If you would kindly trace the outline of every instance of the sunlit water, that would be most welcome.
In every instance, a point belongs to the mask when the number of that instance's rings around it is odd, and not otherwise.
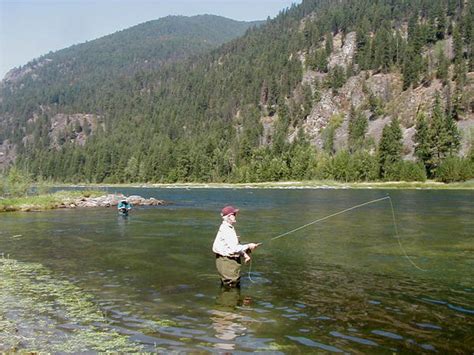
[[[90,293],[115,329],[150,351],[266,351],[274,353],[338,352],[361,353],[447,353],[472,353],[474,346],[474,288],[473,284],[474,256],[474,193],[467,191],[298,190],[266,189],[116,189],[120,192],[167,200],[173,204],[156,207],[135,207],[127,218],[119,216],[114,208],[59,210],[34,213],[0,213],[0,252],[18,260],[39,262],[52,270],[59,277],[66,278]],[[214,257],[210,249],[220,221],[219,210],[228,202],[240,208],[236,228],[243,242],[264,242],[254,254],[252,263],[243,268],[242,289],[222,293],[215,270]],[[392,196],[401,244],[412,261],[426,272],[419,270],[407,260],[397,238],[388,199],[329,219],[275,240],[275,236],[346,208],[385,196]]]

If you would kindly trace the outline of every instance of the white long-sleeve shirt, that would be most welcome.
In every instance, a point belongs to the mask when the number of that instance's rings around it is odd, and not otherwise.
[[[226,221],[223,221],[219,229],[215,239],[213,245],[212,249],[214,253],[224,256],[232,257],[236,257],[240,255],[250,247],[246,244],[243,245],[239,244],[239,239],[233,226]]]

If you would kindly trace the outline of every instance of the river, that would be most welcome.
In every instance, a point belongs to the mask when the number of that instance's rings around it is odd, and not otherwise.
[[[19,261],[41,263],[60,279],[66,279],[89,294],[108,320],[108,326],[141,346],[144,351],[214,352],[218,351],[287,353],[328,352],[373,353],[471,353],[474,348],[474,213],[474,195],[473,191],[310,189],[124,188],[108,187],[108,191],[152,197],[169,201],[169,205],[153,207],[135,207],[128,217],[119,216],[114,208],[56,210],[31,213],[0,213],[0,252]],[[217,277],[211,246],[220,222],[219,210],[227,203],[240,208],[236,228],[243,242],[264,242],[254,253],[251,264],[244,267],[241,290],[222,291]],[[360,207],[313,224],[277,239],[272,238],[350,207],[387,196],[393,201],[396,226],[388,199]],[[71,330],[63,327],[60,331],[66,334]],[[68,319],[52,325],[58,327]],[[47,335],[36,333],[33,338]]]

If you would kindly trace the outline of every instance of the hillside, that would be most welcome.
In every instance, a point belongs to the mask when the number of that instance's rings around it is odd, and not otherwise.
[[[5,156],[15,151],[18,166],[37,176],[65,181],[124,182],[225,181],[268,181],[273,180],[325,178],[347,181],[362,181],[382,179],[409,180],[430,177],[440,178],[443,171],[457,170],[454,180],[472,177],[473,79],[473,1],[459,2],[449,0],[387,1],[370,2],[363,0],[344,1],[308,0],[299,5],[282,11],[278,17],[211,51],[178,63],[143,64],[129,76],[126,70],[104,82],[83,79],[111,69],[97,64],[95,72],[47,82],[39,80],[34,69],[27,75],[2,83],[0,118],[4,128],[1,138]],[[56,68],[67,67],[66,61],[57,61]],[[98,52],[89,61],[101,63]],[[114,53],[110,61],[121,56]],[[126,68],[134,68],[129,60]]]
[[[189,56],[207,51],[244,34],[249,27],[258,25],[262,22],[249,22],[237,21],[213,15],[199,15],[194,17],[176,16],[170,16],[140,24],[104,37],[48,54],[32,61],[23,67],[12,69],[5,77],[2,84],[11,89],[18,89],[18,85],[22,84],[31,86],[30,82],[26,81],[29,77],[33,79],[34,83],[49,84],[55,83],[62,84],[71,80],[82,82],[92,81],[91,86],[96,86],[100,84],[100,80],[109,80],[111,75],[115,81],[117,76],[130,76],[140,71],[156,70],[163,64],[183,59]]]
[[[38,133],[35,139],[47,139],[53,148],[59,148],[65,137],[60,137],[66,126],[76,126],[78,144],[83,145],[89,132],[100,125],[101,118],[94,99],[110,87],[120,86],[135,76],[142,76],[157,70],[161,67],[208,51],[234,38],[242,35],[249,27],[258,26],[262,22],[243,22],[212,15],[200,15],[191,17],[177,16],[170,16],[138,25],[92,41],[70,47],[38,58],[19,68],[12,69],[0,84],[0,133],[0,170],[15,159],[19,138],[29,142],[32,137],[21,132],[27,127],[27,122],[48,120],[48,127],[41,138]],[[71,107],[71,101],[77,103]],[[92,113],[83,114],[84,111]]]

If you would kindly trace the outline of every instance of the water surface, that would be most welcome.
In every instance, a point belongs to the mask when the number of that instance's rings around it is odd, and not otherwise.
[[[38,262],[52,270],[58,278],[66,278],[92,295],[113,328],[127,335],[150,351],[269,351],[278,353],[333,352],[373,353],[412,352],[471,353],[474,346],[474,298],[473,277],[474,193],[467,191],[393,190],[245,189],[119,189],[124,193],[158,198],[173,202],[168,206],[134,208],[127,219],[118,215],[114,208],[58,210],[35,213],[0,213],[0,252],[20,261]],[[220,289],[210,248],[220,222],[219,210],[228,202],[240,208],[236,228],[243,242],[264,242],[254,254],[252,263],[244,268],[242,289],[226,292]],[[372,204],[326,220],[276,240],[272,238],[302,225],[358,204],[384,197],[388,192],[392,198],[399,234],[397,239],[388,200]],[[399,242],[412,261],[424,271],[417,269],[406,258]]]

